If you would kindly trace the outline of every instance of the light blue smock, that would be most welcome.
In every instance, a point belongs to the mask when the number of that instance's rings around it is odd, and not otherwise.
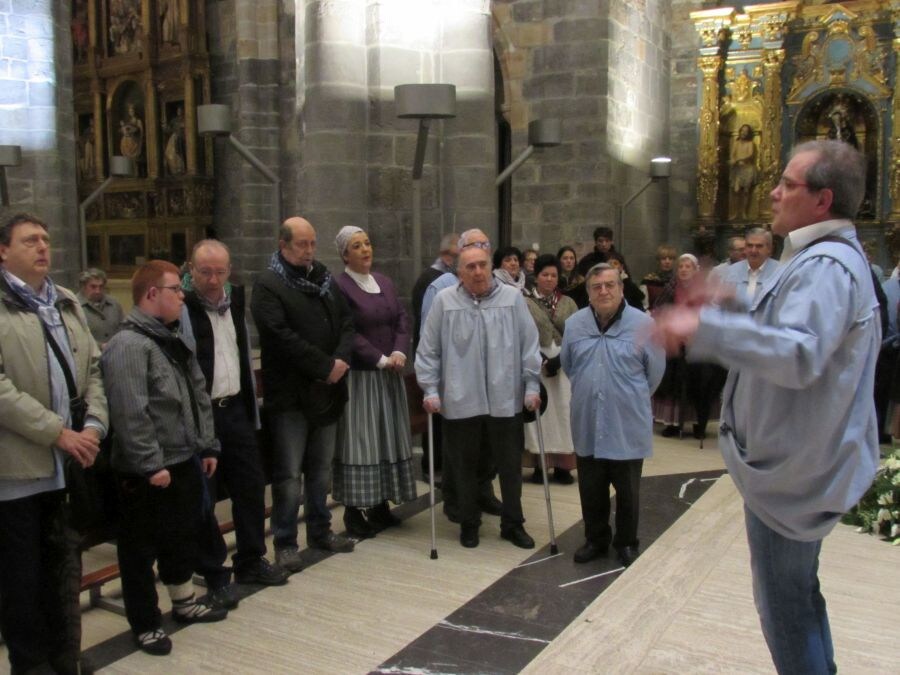
[[[566,321],[560,357],[563,370],[570,379],[572,390],[570,409],[571,431],[576,453],[580,456],[616,460],[634,460],[652,456],[652,427],[651,396],[659,384],[665,371],[665,355],[662,349],[649,339],[654,319],[641,311],[626,304],[620,317],[601,334],[590,306],[579,310]]]

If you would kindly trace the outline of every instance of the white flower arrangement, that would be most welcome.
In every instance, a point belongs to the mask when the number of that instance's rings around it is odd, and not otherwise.
[[[894,545],[900,546],[900,450],[895,449],[882,463],[871,486],[859,503],[844,516],[843,522],[858,526],[858,531],[875,534],[883,537]]]

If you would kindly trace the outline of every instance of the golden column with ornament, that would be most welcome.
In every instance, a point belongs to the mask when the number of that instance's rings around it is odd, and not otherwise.
[[[760,178],[757,188],[756,196],[760,218],[768,219],[771,215],[771,202],[769,195],[779,181],[781,169],[780,162],[782,147],[781,137],[782,117],[782,99],[781,74],[785,56],[784,49],[766,49],[762,58],[763,69],[763,108],[760,150]]]
[[[698,158],[698,184],[697,188],[698,218],[701,224],[714,222],[719,173],[718,142],[720,93],[719,88],[719,75],[723,65],[723,58],[719,55],[699,57],[698,64],[702,74],[702,91],[700,109],[700,118]]]

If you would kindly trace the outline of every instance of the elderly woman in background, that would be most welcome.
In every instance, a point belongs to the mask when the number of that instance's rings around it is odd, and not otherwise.
[[[526,275],[522,267],[522,253],[517,247],[510,246],[500,248],[494,252],[492,263],[493,263],[493,274],[501,283],[515,287],[521,291],[525,291]]]
[[[559,290],[565,295],[571,298],[579,309],[588,306],[588,297],[584,282],[584,278],[577,270],[578,260],[574,249],[570,246],[562,246],[556,256],[560,264]]]
[[[548,406],[542,417],[542,424],[548,468],[554,467],[553,479],[560,484],[571,484],[575,481],[570,473],[576,464],[569,420],[569,410],[571,393],[569,380],[561,369],[559,355],[566,320],[578,310],[574,301],[559,291],[560,263],[555,256],[547,254],[538,257],[535,263],[535,288],[526,298],[528,307],[538,329],[540,350],[543,358],[541,380],[548,393]],[[542,482],[543,478],[538,455],[539,449],[536,422],[530,422],[525,426],[525,445],[527,452],[523,464],[535,467],[531,480],[536,483]]]
[[[710,397],[715,395],[708,392],[710,364],[687,363],[683,347],[679,354],[667,359],[665,376],[654,394],[652,407],[654,419],[665,425],[660,434],[665,437],[681,436],[685,424],[693,422],[693,435],[701,440],[705,435],[705,425],[709,417]],[[654,303],[652,311],[657,311],[668,305],[685,305],[692,303],[692,292],[695,285],[701,282],[699,261],[696,256],[686,253],[678,257],[675,274]]]
[[[368,236],[360,227],[348,226],[341,229],[336,238],[337,249],[345,263],[345,270],[336,280],[353,314],[355,329],[351,366],[348,379],[349,401],[339,426],[333,481],[333,498],[345,505],[344,522],[350,535],[362,538],[374,536],[377,531],[401,523],[390,511],[389,500],[399,504],[416,498],[415,480],[412,467],[408,409],[402,373],[410,340],[407,315],[389,278],[372,270],[373,249]]]

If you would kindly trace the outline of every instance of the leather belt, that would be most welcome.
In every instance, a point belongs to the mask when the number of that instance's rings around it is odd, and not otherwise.
[[[225,408],[238,399],[238,395],[233,395],[214,399],[212,399],[212,406],[214,407]]]

